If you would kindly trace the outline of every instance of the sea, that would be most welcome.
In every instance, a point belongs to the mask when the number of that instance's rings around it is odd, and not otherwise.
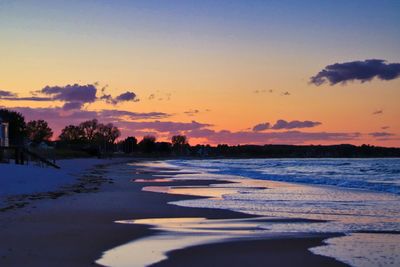
[[[270,188],[264,189],[248,186],[223,195],[219,198],[210,198],[180,201],[171,204],[190,207],[201,207],[227,209],[256,215],[289,218],[300,218],[327,221],[322,223],[291,223],[271,224],[266,227],[270,232],[297,232],[344,233],[345,236],[326,240],[326,245],[310,249],[313,253],[333,257],[352,266],[400,266],[400,158],[370,158],[366,159],[343,158],[339,159],[226,159],[204,160],[171,160],[166,162],[172,166],[177,166],[186,171],[200,172],[204,176],[214,175],[245,180],[277,181]],[[278,186],[284,184],[288,186]]]
[[[134,221],[122,220],[117,223],[139,223],[153,225],[154,229],[162,230],[162,234],[123,245],[105,253],[104,257],[99,262],[107,266],[129,266],[131,257],[143,257],[143,253],[132,255],[136,248],[151,247],[153,254],[139,263],[145,265],[162,260],[168,251],[199,244],[209,243],[236,238],[253,238],[277,236],[288,234],[339,234],[335,237],[326,239],[324,245],[310,248],[311,253],[331,257],[355,267],[384,266],[400,266],[400,158],[379,158],[357,159],[352,158],[330,159],[289,159],[178,159],[147,163],[148,168],[173,168],[170,179],[185,180],[217,180],[216,184],[208,186],[146,186],[142,190],[162,193],[187,194],[207,197],[172,202],[168,204],[188,207],[211,208],[230,210],[260,216],[267,219],[283,218],[296,219],[271,221],[265,220],[209,220],[202,218],[155,219]],[[127,255],[126,263],[106,265]],[[125,166],[127,172],[132,169],[134,164]],[[123,169],[119,168],[119,176]],[[228,180],[232,183],[222,183]]]

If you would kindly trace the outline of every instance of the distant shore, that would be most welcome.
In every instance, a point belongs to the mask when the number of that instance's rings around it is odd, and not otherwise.
[[[129,225],[113,223],[114,221],[124,219],[170,218],[185,217],[201,217],[212,219],[246,218],[251,216],[240,213],[224,210],[180,207],[166,203],[173,201],[199,198],[192,196],[164,194],[141,191],[144,186],[156,183],[133,183],[130,179],[161,179],[171,174],[171,170],[151,169],[140,167],[128,178],[108,177],[106,168],[99,173],[98,167],[93,170],[97,178],[101,177],[105,180],[92,180],[96,182],[96,190],[71,192],[55,199],[47,198],[34,201],[22,208],[0,212],[0,222],[2,242],[0,244],[0,266],[91,266],[107,250],[130,241],[157,233],[147,225],[135,224]],[[169,253],[169,259],[158,263],[154,266],[231,266],[346,266],[333,259],[312,254],[307,248],[321,245],[323,240],[332,236],[323,234],[319,235],[299,235],[293,236],[283,236],[266,240],[250,240],[197,246]],[[186,185],[211,184],[215,181],[195,181],[191,182],[163,181],[161,185]],[[90,185],[90,174],[86,173],[86,177]]]

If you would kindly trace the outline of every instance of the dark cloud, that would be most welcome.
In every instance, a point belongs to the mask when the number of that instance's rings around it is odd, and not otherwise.
[[[113,97],[109,94],[105,94],[101,96],[100,99],[105,101],[106,103],[113,104],[113,105],[117,104],[117,103]]]
[[[356,61],[341,63],[337,63],[327,66],[321,71],[310,79],[310,83],[314,84],[318,86],[327,82],[333,85],[340,83],[345,83],[349,81],[357,80],[362,82],[366,82],[376,78],[383,80],[391,80],[400,77],[400,63],[392,63],[388,64],[385,60],[377,59],[369,59],[364,61]]]
[[[382,130],[386,130],[390,128],[390,126],[382,126],[381,128]]]
[[[266,122],[267,123],[262,123],[258,124],[253,127],[253,131],[257,132],[259,131],[263,131],[269,129],[270,129],[271,126],[270,123]]]
[[[379,115],[383,114],[383,110],[377,110],[373,112],[372,115]]]
[[[63,107],[64,110],[72,110],[81,109],[84,103],[80,102],[68,102],[64,104]]]
[[[104,90],[102,90],[103,94],[100,98],[102,100],[106,101],[107,103],[115,105],[121,102],[132,101],[136,102],[139,101],[136,94],[132,92],[127,91],[127,92],[121,94],[114,98],[109,94],[104,94]]]
[[[81,85],[77,84],[62,86],[47,86],[40,90],[31,92],[31,96],[27,97],[19,97],[15,94],[7,91],[0,91],[0,99],[11,101],[59,101],[64,102],[63,108],[64,110],[81,109],[85,103],[92,103],[98,100],[106,101],[104,102],[115,105],[121,102],[130,101],[139,101],[136,94],[128,91],[119,95],[114,98],[109,94],[105,94],[105,91],[109,85],[103,86],[100,90],[103,95],[98,98],[96,96],[98,89],[97,90],[98,82],[93,84]],[[45,95],[45,97],[37,96],[38,95]]]
[[[396,134],[385,132],[373,132],[368,134],[370,135],[370,136],[378,138],[385,137],[393,136]]]
[[[127,101],[133,101],[137,100],[136,98],[136,94],[132,92],[126,91],[128,92],[123,93],[116,97],[116,101],[118,102]]]
[[[321,122],[313,121],[307,121],[309,120],[304,121],[300,121],[296,120],[288,122],[288,121],[283,120],[279,120],[270,128],[273,129],[277,130],[286,129],[305,128],[310,128],[315,127],[321,124]]]
[[[0,99],[4,97],[15,97],[16,95],[15,93],[7,91],[1,90],[0,91]]]
[[[310,128],[315,127],[321,124],[321,122],[313,121],[305,120],[307,121],[300,121],[296,120],[292,121],[288,121],[280,119],[276,121],[276,123],[272,125],[268,122],[258,124],[254,126],[252,130],[255,132],[258,132],[266,130],[280,130],[284,129],[289,130],[287,129],[306,128]]]
[[[72,84],[74,85],[58,86],[47,86],[37,92],[47,95],[51,96],[53,100],[57,100],[65,102],[73,102],[90,103],[95,102],[96,98],[97,89],[95,85],[90,84],[86,85]]]

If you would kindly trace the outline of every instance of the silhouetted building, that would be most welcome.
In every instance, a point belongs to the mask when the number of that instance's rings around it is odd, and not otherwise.
[[[0,146],[3,146],[8,147],[9,145],[8,127],[8,123],[2,121],[0,117]]]

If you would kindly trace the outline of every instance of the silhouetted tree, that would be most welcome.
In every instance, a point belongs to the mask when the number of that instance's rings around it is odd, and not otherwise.
[[[134,152],[136,149],[137,143],[137,139],[134,137],[130,136],[123,140],[122,143],[122,148],[124,152],[128,154]]]
[[[109,144],[113,144],[115,141],[121,134],[120,130],[115,126],[111,123],[105,124],[99,124],[97,123],[96,127],[94,130],[94,139],[97,143],[102,144],[104,143]],[[90,140],[89,137],[88,140]]]
[[[183,135],[176,135],[171,138],[172,143],[172,146],[175,153],[180,154],[184,154],[184,152],[188,146],[188,144],[187,137]]]
[[[79,126],[82,130],[84,133],[85,139],[89,141],[87,142],[91,142],[95,139],[98,128],[98,124],[99,124],[97,119],[91,119],[93,120],[86,121],[79,124]]]
[[[144,153],[151,153],[155,151],[155,147],[156,137],[151,135],[146,135],[148,136],[144,136],[142,140],[140,141],[139,146],[140,150]]]
[[[49,127],[47,122],[43,120],[32,120],[34,121],[29,121],[26,126],[27,135],[28,137],[33,143],[38,144],[44,141],[48,141],[53,135],[53,130]]]
[[[170,154],[172,150],[172,146],[171,143],[167,142],[157,142],[156,145],[156,150],[161,153],[164,154]]]
[[[23,145],[25,137],[26,137],[26,125],[25,120],[22,114],[18,112],[13,111],[6,109],[0,109],[0,117],[4,122],[8,122],[9,126],[9,141],[10,145]]]
[[[85,133],[81,127],[72,125],[69,125],[64,128],[59,136],[60,141],[67,143],[76,144],[83,143],[86,141],[85,134]]]

